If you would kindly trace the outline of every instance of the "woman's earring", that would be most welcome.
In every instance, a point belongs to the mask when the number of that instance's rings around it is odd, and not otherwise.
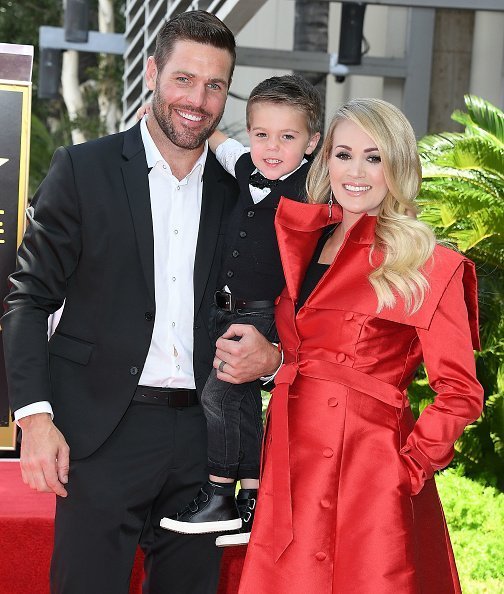
[[[328,202],[329,214],[329,219],[332,219],[332,212],[333,200],[333,196],[332,191]]]

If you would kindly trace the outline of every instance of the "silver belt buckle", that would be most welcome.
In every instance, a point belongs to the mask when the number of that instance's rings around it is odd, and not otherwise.
[[[216,303],[217,307],[226,311],[233,312],[235,308],[235,300],[232,294],[228,293],[224,291],[216,291],[214,298]]]

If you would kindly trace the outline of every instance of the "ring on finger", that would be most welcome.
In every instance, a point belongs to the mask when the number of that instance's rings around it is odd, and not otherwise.
[[[226,362],[222,360],[221,359],[220,365],[219,363],[218,370],[221,372],[223,372],[224,367],[226,364]]]

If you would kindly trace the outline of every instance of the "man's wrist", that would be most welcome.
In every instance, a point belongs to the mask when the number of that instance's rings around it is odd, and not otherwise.
[[[34,413],[36,414],[29,415],[22,418],[17,421],[18,426],[23,430],[28,428],[33,425],[38,424],[45,423],[49,422],[52,423],[52,416],[48,413]]]

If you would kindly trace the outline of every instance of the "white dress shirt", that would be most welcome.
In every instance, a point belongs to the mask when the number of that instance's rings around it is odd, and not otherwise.
[[[169,166],[164,160],[149,134],[144,118],[141,123],[142,138],[145,146],[148,167],[152,167],[149,178],[154,238],[154,256],[156,311],[152,340],[144,367],[139,381],[139,385],[195,389],[193,366],[194,286],[193,278],[195,256],[201,210],[204,168],[209,144],[205,143],[204,151],[189,174],[180,181],[172,174]]]
[[[149,174],[149,184],[154,236],[154,260],[156,312],[151,343],[139,383],[141,385],[195,389],[193,365],[194,285],[193,281],[194,263],[200,218],[203,186],[202,179],[208,148],[207,142],[202,154],[188,175],[180,181],[172,174],[169,166],[162,157],[149,132],[144,118],[140,124],[141,134],[146,153],[147,165],[151,170]],[[15,420],[37,413],[53,413],[50,403],[46,401],[39,401],[18,409],[14,414]]]

